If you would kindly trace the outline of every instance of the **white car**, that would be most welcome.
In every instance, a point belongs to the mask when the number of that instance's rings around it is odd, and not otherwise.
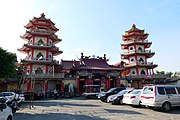
[[[142,89],[134,89],[134,90],[127,94],[124,94],[123,101],[124,104],[133,105],[138,105],[139,107],[140,103],[140,96]]]
[[[180,86],[174,85],[146,85],[148,86],[144,86],[140,97],[141,101],[141,105],[142,105],[154,108],[154,109],[159,108],[161,108],[166,112],[170,111],[172,107],[180,106]]]
[[[0,103],[0,120],[13,120],[13,116],[12,109],[5,104],[4,103]]]
[[[123,90],[118,93],[114,95],[110,95],[107,99],[107,102],[113,102],[117,97],[122,96],[126,93],[130,91],[131,90]]]
[[[18,100],[19,96],[20,95],[13,92],[0,92],[0,97],[5,97],[6,100],[11,99],[11,100],[15,99]]]

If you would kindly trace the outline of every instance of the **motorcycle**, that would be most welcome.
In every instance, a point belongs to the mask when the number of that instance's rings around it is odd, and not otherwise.
[[[12,113],[15,113],[18,109],[18,105],[17,100],[12,99],[8,99],[8,101],[7,99],[5,103],[8,105],[6,106],[8,106],[12,109]]]

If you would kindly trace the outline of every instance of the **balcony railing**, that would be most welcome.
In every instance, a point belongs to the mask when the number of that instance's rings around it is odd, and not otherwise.
[[[78,75],[83,76],[92,76],[92,73],[84,72],[78,72]]]
[[[141,40],[137,40],[133,39],[135,40],[128,40],[123,43],[127,44],[137,42],[144,43],[148,43],[148,40],[143,40],[145,41]]]
[[[64,73],[53,73],[55,74],[50,73],[48,74],[29,74],[25,75],[28,77],[35,78],[64,78]]]
[[[161,74],[161,75],[154,74],[152,75],[132,75],[128,76],[129,78],[136,79],[144,79],[142,78],[146,79],[150,79],[157,78],[155,79],[160,78],[167,78],[169,76],[165,75]]]
[[[23,61],[28,61],[41,62],[54,62],[58,64],[59,64],[59,61],[57,61],[52,58],[44,58],[36,59],[38,58],[25,57],[27,58],[20,60]]]
[[[127,65],[153,65],[153,62],[143,62],[139,61],[137,62],[133,62]]]
[[[28,32],[40,34],[52,34],[54,32],[50,31],[40,30],[29,30]]]
[[[124,54],[139,53],[151,53],[151,50],[134,50],[130,51],[125,51]]]
[[[24,44],[24,46],[30,45],[29,46],[44,47],[52,47],[59,51],[59,47],[54,46],[56,45],[48,44],[41,44],[37,43],[31,44],[33,43],[27,43],[29,44]]]

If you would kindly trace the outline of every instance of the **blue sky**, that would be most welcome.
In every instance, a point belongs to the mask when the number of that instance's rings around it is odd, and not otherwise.
[[[45,13],[46,17],[52,20],[60,30],[57,34],[63,40],[57,45],[64,53],[56,57],[57,61],[62,59],[67,60],[77,59],[77,55],[79,58],[81,52],[88,56],[90,55],[103,56],[104,53],[107,54],[107,58],[110,58],[109,64],[113,64],[121,61],[120,56],[122,52],[120,44],[123,44],[122,36],[126,30],[131,28],[132,24],[136,24],[137,28],[146,30],[144,32],[149,34],[148,40],[152,42],[151,50],[156,53],[154,57],[149,60],[150,63],[152,61],[159,66],[155,70],[176,71],[180,71],[180,37],[179,39],[180,31],[180,0],[174,0],[173,1],[167,0],[119,0],[45,0],[17,0],[19,1],[11,0],[0,1],[0,13],[1,17],[0,22],[1,29],[0,30],[1,35],[0,46],[5,49],[18,55],[18,60],[25,58],[25,55],[17,51],[25,42],[19,36],[24,34],[26,30],[24,27],[34,16],[39,17],[41,13]]]

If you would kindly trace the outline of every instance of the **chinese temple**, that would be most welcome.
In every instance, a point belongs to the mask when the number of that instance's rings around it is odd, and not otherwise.
[[[125,67],[126,69],[126,71],[124,71],[124,74],[129,81],[130,85],[134,87],[140,88],[145,84],[154,84],[158,83],[159,80],[164,78],[164,76],[158,76],[154,75],[154,68],[155,68],[159,65],[154,64],[153,62],[149,62],[148,59],[153,57],[155,53],[150,50],[150,49],[152,42],[149,42],[148,39],[147,40],[149,34],[145,33],[144,34],[144,30],[137,29],[135,24],[133,24],[131,29],[127,31],[125,31],[125,35],[122,36],[122,40],[124,41],[124,44],[121,44],[121,48],[124,52],[125,53],[121,54],[121,59],[125,61],[126,61]]]
[[[75,78],[73,82],[73,79],[68,81],[74,84],[77,89],[77,92],[80,93],[84,92],[83,86],[86,85],[100,85],[103,89],[108,90],[111,88],[115,87],[119,87],[123,84],[120,78],[121,78],[121,71],[124,69],[122,68],[112,66],[107,63],[108,59],[106,59],[106,57],[105,53],[103,57],[95,57],[94,54],[91,58],[91,56],[84,56],[82,52],[81,54],[81,58],[77,61],[73,60],[72,61],[62,60],[63,71],[64,70],[65,70],[68,76],[67,75],[64,79],[72,77],[73,78]]]
[[[26,54],[26,58],[21,60],[21,64],[23,67],[25,75],[25,79],[23,82],[22,89],[25,91],[30,91],[32,90],[36,92],[40,92],[40,91],[45,93],[49,90],[53,90],[58,87],[60,91],[62,86],[63,86],[62,82],[63,74],[57,70],[55,69],[59,67],[59,62],[54,59],[54,56],[60,55],[62,52],[55,45],[61,41],[55,33],[59,30],[51,20],[46,18],[44,13],[42,13],[40,17],[35,17],[31,20],[29,22],[25,27],[26,28],[26,32],[21,38],[27,42],[27,43],[22,46],[22,48],[18,49],[19,51],[24,53]]]

